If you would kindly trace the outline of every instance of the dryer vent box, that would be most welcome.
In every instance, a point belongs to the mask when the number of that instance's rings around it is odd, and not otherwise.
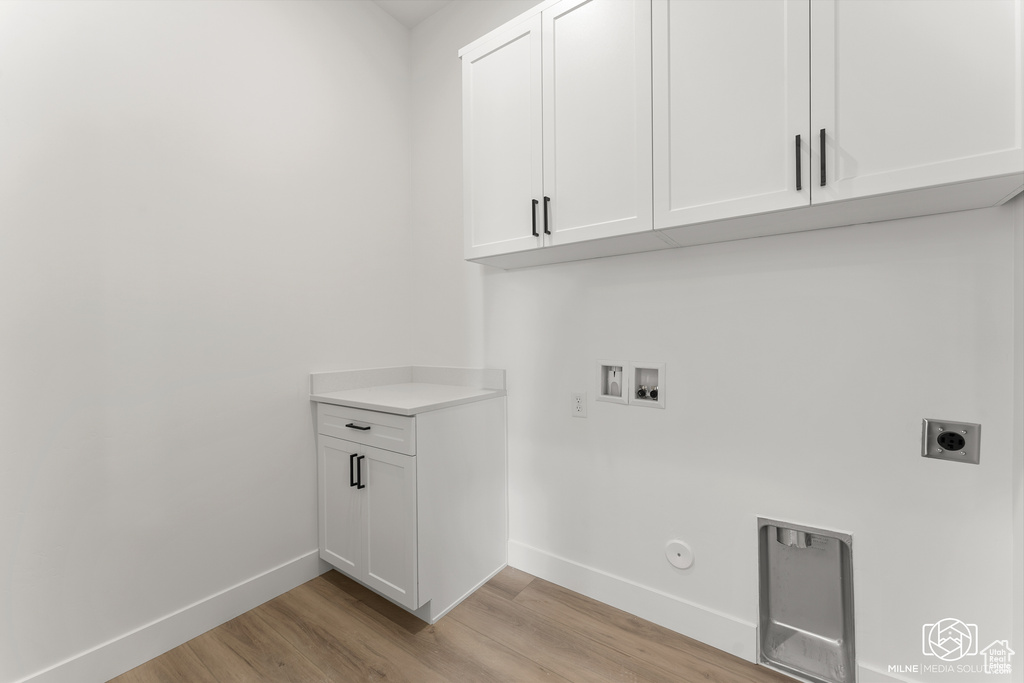
[[[856,683],[856,671],[852,560],[852,538],[847,534],[758,518],[759,553],[759,662],[786,673],[817,683]]]

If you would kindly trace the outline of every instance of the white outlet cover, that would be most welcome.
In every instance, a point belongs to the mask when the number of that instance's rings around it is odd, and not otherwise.
[[[665,552],[667,560],[675,567],[681,569],[687,569],[692,566],[694,560],[694,556],[690,547],[684,542],[680,540],[673,540],[666,545]]]
[[[587,418],[587,396],[586,392],[572,392],[570,405],[571,415],[578,418]],[[577,400],[580,409],[577,413]]]

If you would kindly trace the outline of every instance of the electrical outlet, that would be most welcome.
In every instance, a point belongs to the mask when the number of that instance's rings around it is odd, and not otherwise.
[[[978,464],[980,460],[980,424],[928,419],[924,419],[923,423],[922,438],[922,457],[942,459],[973,464]]]
[[[583,418],[587,418],[587,409],[586,392],[573,392],[571,395],[571,415],[574,417]]]

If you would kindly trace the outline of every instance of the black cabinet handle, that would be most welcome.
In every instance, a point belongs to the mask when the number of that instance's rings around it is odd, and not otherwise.
[[[795,138],[796,162],[796,190],[801,192],[802,188],[801,152],[801,137],[798,133]]]
[[[366,485],[362,483],[361,472],[361,463],[365,456],[361,455],[356,458],[357,489],[361,489],[366,488]]]
[[[823,127],[820,131],[820,186],[826,186],[826,131]]]
[[[532,235],[535,237],[539,236],[537,230],[537,218],[536,214],[538,202],[536,199],[532,199],[531,215],[532,219]]]
[[[550,197],[544,195],[544,218],[543,225],[544,233],[550,235],[551,233],[549,229],[549,209]]]
[[[350,487],[354,487],[357,486],[356,475],[356,469],[355,460],[357,457],[357,453],[352,453],[350,456]]]
[[[369,426],[358,426],[353,423],[351,423],[344,425],[348,428],[363,431],[367,431],[372,428]]]

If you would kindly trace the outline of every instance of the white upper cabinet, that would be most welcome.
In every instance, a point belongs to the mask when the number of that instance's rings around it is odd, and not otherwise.
[[[1022,148],[1022,121],[1021,0],[950,0],[939,2],[876,0],[812,0],[811,5],[811,125],[814,138],[813,199],[815,204],[1020,173],[1024,160]],[[819,146],[823,129],[825,143],[824,184]]]
[[[810,203],[810,156],[809,17],[807,0],[686,0],[653,0],[653,60],[655,203],[655,228],[663,228],[806,206]]]
[[[652,230],[651,35],[651,2],[624,2],[620,0],[563,0],[542,13],[543,60],[544,160],[544,199],[550,231],[545,244],[554,245]]]
[[[536,221],[540,220],[539,202],[542,197],[542,119],[540,14],[490,35],[486,43],[462,58],[465,250],[466,258],[483,257],[535,248],[542,245]]]
[[[462,52],[463,92],[465,253],[471,259],[647,231],[654,243],[652,215],[651,60],[651,0],[564,0],[546,5],[544,10],[497,30]]]
[[[972,209],[1000,204],[1024,189],[1024,59],[1021,41],[1024,0],[546,0],[523,16],[464,49],[466,258],[509,268]]]

